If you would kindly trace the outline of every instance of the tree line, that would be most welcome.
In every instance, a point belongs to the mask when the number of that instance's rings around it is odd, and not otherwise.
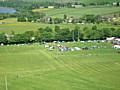
[[[39,8],[41,6],[47,7],[48,6],[55,6],[57,8],[64,8],[62,7],[72,8],[72,5],[76,5],[89,6],[103,5],[107,5],[108,4],[112,6],[112,3],[115,1],[104,1],[98,2],[100,1],[96,2],[84,3],[79,2],[81,1],[77,1],[71,0],[73,1],[67,1],[65,0],[65,2],[63,1],[36,1],[38,2],[33,1],[29,1],[29,2],[21,0],[5,0],[7,1],[2,2],[4,1],[0,1],[0,6],[3,7],[10,7],[14,8],[18,10],[31,10],[37,8]],[[119,1],[118,0],[116,1],[117,5],[118,7],[119,5]]]
[[[10,33],[12,34],[8,34],[2,33],[0,35],[0,44],[13,44],[28,43],[41,42],[48,41],[46,42],[55,41],[71,41],[88,40],[101,40],[106,38],[107,37],[120,37],[120,28],[117,29],[113,28],[104,28],[98,29],[97,26],[92,26],[92,28],[85,27],[82,29],[78,26],[77,26],[72,30],[69,29],[71,28],[62,28],[59,26],[55,26],[55,28],[53,29],[49,27],[41,28],[40,28],[36,31],[27,31],[23,33],[19,34],[17,34],[13,32]]]

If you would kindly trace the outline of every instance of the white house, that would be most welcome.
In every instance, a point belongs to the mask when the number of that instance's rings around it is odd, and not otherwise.
[[[53,9],[55,7],[53,6],[48,6],[48,8]]]
[[[83,7],[83,5],[72,5],[73,8],[79,8]]]

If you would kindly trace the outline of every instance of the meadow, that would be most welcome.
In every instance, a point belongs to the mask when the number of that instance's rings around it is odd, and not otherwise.
[[[101,6],[103,7],[90,7],[76,8],[68,8],[54,9],[43,9],[45,8],[41,9],[34,9],[33,12],[42,12],[46,13],[47,16],[58,17],[62,18],[64,15],[65,14],[69,16],[70,18],[70,16],[77,17],[81,17],[88,14],[100,15],[104,15],[118,12],[120,11],[120,7],[105,7]]]
[[[110,24],[101,23],[101,24],[83,24],[85,25],[81,24],[63,24],[65,23],[61,24],[50,24],[38,23],[24,22],[17,22],[15,17],[14,19],[12,18],[13,19],[8,18],[10,19],[2,20],[2,22],[6,22],[8,23],[2,24],[0,24],[0,33],[11,33],[13,31],[16,33],[22,33],[26,31],[36,31],[40,28],[44,28],[48,26],[49,27],[53,29],[54,29],[56,25],[60,26],[62,28],[70,28],[70,30],[74,29],[76,27],[74,26],[79,26],[81,30],[82,29],[85,27],[91,28],[93,25],[95,25],[99,28],[119,28],[119,26],[115,26]],[[7,22],[9,21],[9,23]]]
[[[69,47],[80,46],[78,47],[87,46],[91,46],[95,45],[100,46],[104,46],[103,48],[99,48],[91,50],[71,51],[63,52],[63,54],[62,55],[59,51],[57,56],[56,51],[57,50],[51,51],[49,51],[42,45],[37,44],[20,46],[15,45],[7,46],[0,46],[0,90],[6,90],[5,87],[5,78],[6,76],[8,90],[119,90],[120,86],[119,87],[120,81],[120,71],[120,54],[116,52],[117,51],[113,49],[111,44],[109,43],[76,43],[70,42],[72,43],[60,43]]]
[[[61,3],[74,2],[78,2],[86,4],[95,3],[93,2],[100,3],[106,2],[111,3],[115,1],[113,0],[43,0],[45,1],[41,0],[35,0],[33,1],[35,2],[56,2]],[[32,1],[34,0],[24,0],[22,1]],[[118,1],[120,0],[115,0]]]
[[[63,18],[63,17],[65,13],[68,17],[70,16],[79,17],[83,16],[87,14],[103,15],[105,15],[112,14],[116,12],[119,12],[120,11],[120,7],[95,7],[97,8],[89,7],[86,7],[82,8],[69,8],[53,9],[36,9],[32,11],[37,12],[42,12],[46,13],[47,16],[52,16],[53,18],[58,17]],[[42,27],[43,28],[47,26],[52,27],[50,28],[54,28],[56,24],[48,24],[38,23],[22,22],[17,22],[17,19],[15,18],[7,18],[9,19],[1,20],[0,21],[0,22],[4,22],[4,24],[0,24],[0,32],[3,33],[11,33],[13,31],[16,33],[22,33],[26,31],[30,31],[34,30],[32,31],[39,30],[37,29]],[[64,24],[60,24],[58,25],[62,28],[70,28],[71,30],[75,28],[74,27],[77,25],[75,24],[68,24],[62,23]],[[118,26],[116,26],[108,24],[103,23],[101,24],[95,24],[99,27],[98,28],[108,27],[112,28],[110,27],[118,28]],[[85,27],[88,27],[90,28],[94,25],[92,24],[83,24],[85,25],[79,24],[78,27],[79,25],[81,29]]]

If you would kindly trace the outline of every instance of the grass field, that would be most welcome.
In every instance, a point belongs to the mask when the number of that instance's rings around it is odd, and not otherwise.
[[[97,8],[93,7],[95,8],[91,7],[85,7],[83,8],[68,8],[54,9],[46,9],[48,10],[44,9],[46,10],[42,9],[35,9],[32,11],[37,12],[43,12],[47,14],[49,16],[56,17],[60,17],[61,19],[64,15],[65,14],[69,16],[80,17],[81,17],[87,14],[102,15],[110,14],[116,12],[120,12],[120,7],[95,7]]]
[[[119,90],[120,88],[120,59],[120,54],[116,53],[117,52],[113,49],[112,49],[110,44],[106,43],[83,43],[85,44],[77,43],[62,43],[65,45],[73,47],[74,46],[83,46],[85,45],[90,46],[94,45],[101,46],[105,46],[108,48],[103,48],[85,51],[81,51],[65,52],[61,56],[60,51],[57,59],[55,59],[56,53],[56,51],[49,51],[45,49],[43,45],[33,44],[35,45],[19,46],[6,46],[0,47],[0,90],[5,90],[5,76],[7,76],[8,90]]]
[[[118,0],[35,0],[34,1],[41,2],[57,2],[61,3],[72,2],[78,2],[88,4],[96,2],[97,3],[101,3],[106,2],[111,3],[116,1],[120,1]],[[23,0],[24,1],[32,1],[34,0]]]
[[[4,22],[9,21],[9,23],[8,22],[5,24],[0,24],[0,33],[11,33],[13,31],[16,33],[22,33],[26,31],[35,31],[39,29],[37,28],[44,28],[48,26],[54,29],[54,28],[56,24],[50,24],[36,23],[22,22],[18,22],[14,21],[17,19],[12,19],[13,20],[9,19],[6,19],[8,20],[4,20]],[[85,25],[79,24],[59,24],[57,25],[59,26],[62,28],[70,28],[70,30],[74,29],[75,26],[78,25],[81,29],[85,27],[91,28],[93,25],[97,25],[98,28],[110,28],[114,27],[115,28],[119,28],[119,26],[115,26],[110,24],[106,24],[104,23],[102,24],[83,24]],[[11,23],[10,21],[11,20]]]
[[[99,14],[101,15],[108,14],[120,11],[120,7],[100,7],[102,8],[98,7],[100,8],[84,7],[86,8],[81,8],[77,9],[73,8],[69,8],[53,9],[35,9],[34,11],[40,12],[44,12],[49,16],[55,17],[59,17],[63,18],[64,14],[67,14],[67,16],[71,16],[80,17],[86,14],[95,14],[95,15]],[[35,23],[21,22],[23,23],[17,22],[17,19],[15,18],[7,18],[9,19],[1,20],[0,21],[0,22],[4,22],[6,24],[0,24],[0,32],[3,33],[11,33],[11,31],[14,31],[16,33],[22,33],[22,32],[34,30],[34,31],[41,27],[43,28],[47,26],[48,26],[52,28],[56,27],[55,26],[54,24],[49,24]],[[66,27],[71,29],[71,30],[77,25],[73,24],[60,24],[58,25],[62,27],[60,28],[66,28]],[[104,24],[104,23],[102,24],[95,24],[99,27],[97,28],[108,27],[113,27],[117,28],[120,26],[113,26],[108,24]],[[86,27],[92,28],[90,27],[94,25],[90,24],[80,25],[82,24],[78,25],[82,30],[82,28],[88,26]]]
[[[18,21],[17,20],[16,18],[7,18],[9,19],[0,20],[0,22],[10,23],[14,23]]]

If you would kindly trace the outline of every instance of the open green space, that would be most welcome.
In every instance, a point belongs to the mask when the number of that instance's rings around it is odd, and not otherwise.
[[[85,7],[81,8],[68,8],[54,9],[46,9],[48,10],[40,9],[36,9],[32,11],[39,12],[43,12],[47,14],[47,16],[58,17],[62,18],[64,15],[65,14],[69,16],[80,17],[81,17],[88,14],[100,15],[104,15],[113,13],[120,12],[120,7]]]
[[[116,1],[120,1],[118,0],[43,0],[45,1],[41,0],[34,0],[35,3],[35,1],[40,2],[57,2],[61,3],[72,2],[78,2],[88,4],[97,2],[95,3],[102,3],[106,2],[111,3]],[[25,1],[34,1],[32,0],[22,0]]]
[[[120,54],[118,53],[111,47],[112,45],[108,43],[62,43],[62,45],[65,45],[70,47],[79,46],[79,47],[86,46],[91,46],[95,45],[98,46],[102,46],[102,48],[99,48],[91,50],[71,51],[63,52],[63,54],[60,53],[62,52],[58,52],[58,55],[56,55],[56,50],[52,51],[48,51],[43,45],[36,44],[32,45],[18,46],[13,45],[11,46],[1,46],[0,49],[0,90],[5,90],[5,75],[7,79],[8,89],[9,90],[62,90],[113,90],[119,90],[120,86],[119,87],[120,81]],[[57,60],[55,57],[57,56]]]
[[[60,42],[59,45],[70,47],[79,47],[81,48],[86,46],[89,47],[95,46],[100,47],[94,49],[75,51],[67,51],[61,52],[55,48],[52,52],[42,44],[32,42],[40,42],[45,38],[40,36],[46,36],[48,41],[51,37],[56,39],[54,35],[58,35],[61,41],[61,36],[67,36],[70,32],[71,38],[75,37],[80,39],[80,35],[82,30],[89,30],[82,35],[86,35],[89,33],[86,37],[94,39],[100,37],[99,32],[109,30],[108,28],[112,28],[111,30],[117,30],[114,33],[117,36],[119,36],[118,32],[120,26],[115,24],[106,22],[102,22],[99,24],[87,23],[75,24],[64,22],[60,24],[35,23],[29,22],[17,22],[17,18],[9,18],[0,20],[0,33],[6,33],[1,35],[0,50],[0,90],[120,90],[120,53],[116,50],[112,48],[112,44],[107,42]],[[53,19],[57,17],[59,18],[63,18],[65,13],[69,17],[73,16],[75,18],[79,18],[83,16],[89,14],[105,16],[103,15],[109,15],[120,12],[120,7],[110,7],[104,6],[94,7],[88,6],[90,7],[74,8],[61,8],[57,9],[57,8],[50,9],[46,8],[40,9],[34,9],[33,12],[42,12],[46,14],[46,17],[52,17]],[[53,1],[61,3],[65,3],[70,1],[73,2],[79,2],[87,4],[93,3],[105,3],[103,2],[111,3],[115,0],[55,0],[44,0],[45,1],[53,2]],[[60,30],[66,30],[60,28],[69,28],[68,33],[66,33],[60,34],[53,31],[56,25],[61,27],[56,29]],[[26,32],[29,34],[24,34],[24,32],[29,31],[35,31],[39,30],[45,30],[48,32],[35,32],[37,38],[32,36],[34,36],[34,32]],[[104,38],[112,36],[113,33],[111,31],[110,36],[106,36],[108,32],[103,32],[102,35]],[[47,45],[54,46],[58,46],[58,43],[50,43]],[[115,21],[119,21],[120,17],[113,20]],[[7,45],[3,43],[6,39]],[[98,29],[98,36],[95,34]],[[74,33],[76,28],[77,33],[78,34]],[[18,45],[14,43],[23,43]],[[88,35],[96,36],[95,38]],[[82,29],[86,27],[89,29]],[[46,28],[46,29],[39,29],[40,28]],[[28,35],[26,39],[25,35]],[[28,42],[30,44],[24,44]],[[92,32],[92,30],[95,31],[96,32]],[[7,34],[9,36],[6,38]],[[91,30],[92,33],[89,32]],[[11,41],[11,45],[9,45]],[[13,30],[15,33],[14,35]],[[41,0],[38,1],[43,1]],[[51,27],[47,28],[46,27]]]
[[[3,33],[11,33],[13,31],[16,33],[22,33],[26,31],[35,31],[39,29],[40,28],[44,28],[48,26],[49,27],[53,29],[55,29],[53,28],[57,25],[61,27],[62,28],[70,28],[70,30],[74,29],[74,28],[76,25],[79,26],[82,30],[85,26],[86,27],[90,28],[95,25],[99,28],[119,28],[119,26],[115,26],[110,24],[104,24],[106,23],[100,24],[83,24],[85,25],[81,24],[49,24],[37,23],[23,22],[9,22],[11,23],[1,24],[0,25],[0,32]]]

